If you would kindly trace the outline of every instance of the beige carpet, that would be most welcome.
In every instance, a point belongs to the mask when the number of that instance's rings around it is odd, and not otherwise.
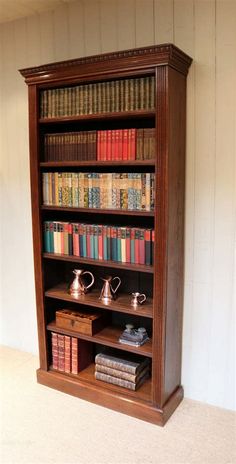
[[[164,428],[161,428],[109,410],[53,390],[37,384],[35,376],[38,361],[35,356],[4,347],[0,350],[1,370],[1,464],[10,463],[45,464],[49,463],[62,464],[144,464],[148,463],[163,464],[227,464],[235,464],[235,413],[188,400],[183,402]]]

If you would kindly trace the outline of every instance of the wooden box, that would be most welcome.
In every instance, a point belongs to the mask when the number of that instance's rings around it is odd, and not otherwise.
[[[93,335],[100,331],[104,326],[104,319],[101,313],[91,313],[83,311],[75,311],[68,309],[64,309],[56,311],[56,325],[61,328],[68,329],[88,335]]]

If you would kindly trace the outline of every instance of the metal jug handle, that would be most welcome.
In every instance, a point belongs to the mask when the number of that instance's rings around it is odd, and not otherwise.
[[[115,281],[113,280],[118,279],[119,282],[118,283],[115,289],[113,289],[112,285],[111,287],[114,294],[115,294],[121,284],[121,279],[117,276],[113,278],[112,281]]]
[[[138,300],[140,304],[141,304],[146,301],[146,295],[145,294],[141,294],[138,296]],[[142,298],[140,301],[141,296]]]
[[[86,287],[85,285],[86,290],[90,288],[94,283],[94,278],[93,274],[89,271],[85,271],[84,270],[83,275],[88,274],[91,276],[92,280],[91,283]]]

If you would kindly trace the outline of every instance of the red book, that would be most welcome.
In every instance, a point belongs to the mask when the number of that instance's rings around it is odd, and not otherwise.
[[[101,160],[101,131],[98,131],[97,134],[97,160]]]
[[[133,128],[129,130],[129,148],[128,159],[131,160],[135,160],[136,152],[136,129]]]
[[[154,265],[154,248],[155,236],[155,232],[156,231],[152,230],[152,255],[151,253],[152,257],[152,265]]]
[[[106,131],[102,131],[101,148],[101,160],[106,161],[107,159],[107,132],[109,131],[104,130]]]
[[[123,158],[123,130],[117,130],[117,160],[122,160]]]
[[[52,332],[51,334],[52,352],[52,365],[53,369],[59,370],[58,369],[58,334]]]
[[[71,340],[71,372],[74,374],[78,374],[79,370],[78,369],[78,339],[74,337],[72,337]]]
[[[114,156],[114,160],[121,160],[122,158],[121,156],[119,159],[119,139],[121,130],[116,130],[114,131],[115,133],[115,145]]]
[[[58,370],[64,372],[65,370],[65,336],[60,334],[58,334]]]
[[[91,246],[90,235],[91,231],[90,229],[90,225],[87,225],[86,228],[86,240],[87,256],[89,258],[91,258]]]
[[[144,232],[146,232],[142,229],[140,229],[139,232],[139,264],[145,264],[145,241]]]
[[[111,132],[111,160],[115,161],[113,160],[117,159],[115,157],[115,150],[116,136],[116,132],[117,131],[113,130]]]
[[[139,244],[140,230],[135,228],[135,262],[136,264],[140,264],[139,249]]]
[[[111,160],[112,158],[111,146],[112,144],[112,132],[111,130],[107,130],[106,132],[107,134],[107,138],[106,155],[106,160]]]
[[[71,337],[69,336],[65,336],[65,371],[66,373],[70,373],[71,371]]]
[[[123,144],[122,159],[124,160],[128,160],[128,129],[124,129],[123,132],[123,142],[122,146]]]
[[[104,259],[103,248],[103,238],[102,229],[102,225],[98,225],[98,259],[102,260]]]
[[[79,226],[76,222],[74,225],[73,223],[73,254],[76,256],[80,256],[79,249]]]
[[[130,228],[126,227],[126,262],[129,263],[131,262],[131,232]]]

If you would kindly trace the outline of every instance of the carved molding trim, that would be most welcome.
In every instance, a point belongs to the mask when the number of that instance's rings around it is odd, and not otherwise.
[[[188,69],[192,61],[192,59],[178,48],[172,44],[164,44],[134,49],[113,52],[85,57],[42,65],[40,66],[21,69],[20,72],[26,79],[32,77],[39,77],[46,73],[54,74],[54,73],[67,70],[74,67],[108,62],[115,60],[130,59],[137,59],[137,65],[139,57],[141,59],[146,57],[150,57],[151,61],[156,57],[157,64],[167,64],[172,65],[185,74],[187,74]]]

